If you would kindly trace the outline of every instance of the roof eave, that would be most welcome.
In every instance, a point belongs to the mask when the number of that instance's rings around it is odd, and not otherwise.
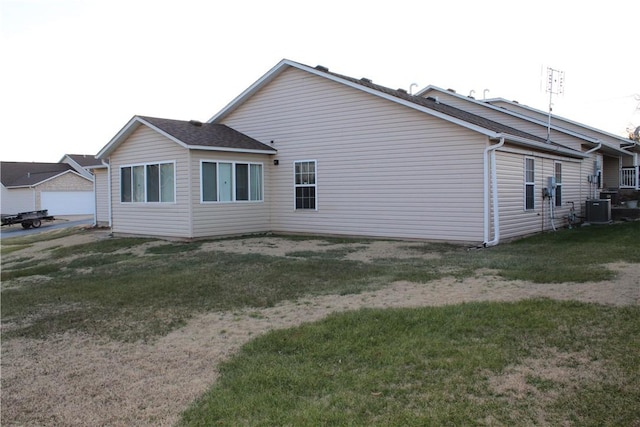
[[[273,155],[277,154],[277,150],[246,149],[226,147],[219,147],[205,146],[191,145],[186,148],[193,150],[200,150],[207,151],[226,152],[241,153],[254,154],[262,154]]]
[[[544,142],[540,142],[508,134],[500,134],[500,136],[505,138],[506,141],[519,145],[521,145],[547,152],[569,157],[580,159],[588,158],[589,155],[579,151],[557,145]]]
[[[103,159],[116,149],[118,145],[128,138],[140,125],[144,125],[169,139],[187,149],[187,144],[170,134],[166,132],[139,116],[134,116],[121,130],[95,157],[98,159]]]
[[[94,156],[98,159],[102,159],[105,158],[123,141],[134,131],[142,124],[140,121],[138,116],[133,116],[125,126]]]

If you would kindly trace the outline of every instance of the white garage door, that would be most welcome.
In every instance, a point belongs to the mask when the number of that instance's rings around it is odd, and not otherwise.
[[[48,210],[49,215],[77,215],[94,214],[94,193],[89,191],[59,191],[54,192],[41,192],[41,208]]]

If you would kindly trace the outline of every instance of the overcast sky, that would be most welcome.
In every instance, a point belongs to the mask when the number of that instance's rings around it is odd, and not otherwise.
[[[2,161],[34,161],[57,162],[65,154],[96,154],[136,114],[167,118],[206,121],[285,57],[312,66],[321,64],[338,73],[371,79],[376,83],[393,88],[433,85],[467,95],[473,90],[476,98],[501,97],[547,111],[549,100],[543,81],[547,66],[565,72],[564,94],[553,97],[554,113],[623,136],[627,127],[640,126],[640,1],[584,1],[543,0],[529,1],[326,0],[322,1],[252,0],[207,1],[203,0],[0,0],[2,65],[0,71]]]

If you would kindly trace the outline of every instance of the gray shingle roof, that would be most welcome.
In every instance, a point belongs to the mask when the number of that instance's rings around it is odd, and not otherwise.
[[[222,124],[205,123],[194,121],[186,121],[139,116],[142,120],[146,121],[164,132],[172,136],[190,147],[213,147],[240,150],[255,150],[277,152],[277,150],[227,126]]]
[[[322,71],[340,78],[401,99],[433,110],[481,127],[485,129],[499,133],[503,133],[539,142],[546,142],[546,139],[542,138],[503,124],[437,101],[432,98],[425,98],[418,96],[412,95],[403,90],[396,90],[376,84],[368,79],[358,79],[328,71],[320,67],[316,67],[317,70]]]
[[[77,163],[83,167],[98,166],[102,165],[101,161],[97,159],[94,155],[78,154],[67,154],[67,156]]]
[[[13,187],[32,186],[68,171],[74,171],[73,167],[64,163],[47,163],[13,162],[0,162],[0,180],[5,187]]]

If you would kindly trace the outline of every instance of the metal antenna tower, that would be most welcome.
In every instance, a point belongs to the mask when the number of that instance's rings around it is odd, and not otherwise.
[[[551,122],[552,108],[553,104],[552,102],[552,98],[554,94],[564,94],[564,72],[562,71],[547,67],[547,77],[546,92],[549,93],[549,111],[548,116],[547,139],[547,143],[551,142],[550,141],[550,136]]]

